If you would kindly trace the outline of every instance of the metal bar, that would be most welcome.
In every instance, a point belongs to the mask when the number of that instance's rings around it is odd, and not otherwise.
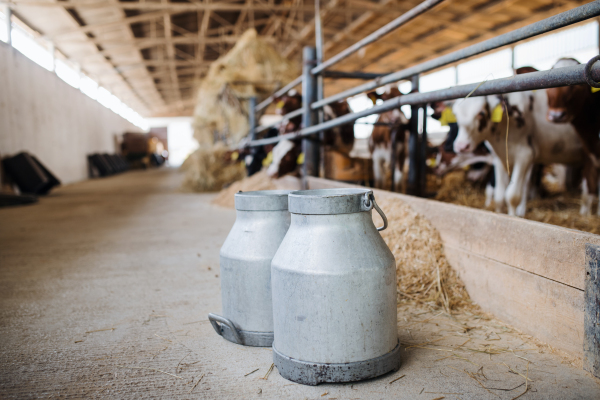
[[[426,0],[420,4],[374,32],[316,67],[312,69],[311,74],[317,74],[329,67],[339,62],[364,47],[372,43],[396,29],[435,6],[444,0]]]
[[[367,80],[376,79],[390,74],[388,73],[373,73],[355,72],[333,71],[323,71],[322,75],[327,78],[348,79],[358,79]]]
[[[426,165],[428,145],[427,138],[427,109],[428,105],[426,104],[422,106],[423,114],[421,122],[422,131],[420,135],[420,196],[425,198],[427,195],[427,165]]]
[[[412,105],[411,109],[410,128],[410,133],[408,146],[409,154],[409,166],[407,188],[407,193],[413,195],[419,196],[421,195],[419,182],[421,173],[420,168],[420,148],[418,127],[419,123],[419,105]],[[415,75],[411,78],[412,92],[419,92],[419,75]]]
[[[554,30],[592,18],[600,15],[600,0],[592,2],[557,15],[496,37],[417,65],[399,71],[326,98],[313,104],[311,109],[316,109],[328,104],[395,82],[406,79],[415,74],[426,72],[473,56]]]
[[[303,108],[299,108],[299,109],[293,111],[283,116],[282,120],[290,120],[298,116],[303,114],[304,110]],[[266,125],[260,126],[255,129],[256,134],[260,133],[277,125],[281,122],[279,121]]]
[[[391,180],[391,184],[390,191],[393,192],[395,191],[395,166],[398,161],[397,158],[397,139],[400,127],[396,126],[391,128],[391,154],[390,158]]]
[[[248,115],[249,119],[249,133],[251,140],[255,140],[256,131],[255,126],[256,128],[256,98],[257,97],[253,96],[249,98],[249,111]]]
[[[315,0],[315,27],[316,63],[317,66],[323,62],[323,43],[322,24],[320,12],[320,0]],[[324,96],[323,74],[316,74],[316,101],[322,100]],[[325,166],[325,150],[324,146],[320,146],[319,153],[320,151],[319,158],[320,161],[319,166],[319,172],[318,176],[324,176]],[[320,124],[324,122],[324,116],[322,108],[317,113],[317,123]],[[323,131],[318,134],[321,142],[324,140]]]
[[[302,119],[304,129],[310,128],[314,122],[314,115],[310,108],[310,104],[314,101],[316,93],[316,83],[314,77],[310,72],[316,61],[316,51],[314,47],[307,47],[303,48],[303,74],[302,97],[303,118]],[[303,135],[302,148],[304,155],[304,159],[302,179],[303,186],[306,190],[307,185],[306,178],[309,176],[318,176],[319,170],[319,143],[312,138],[308,138],[307,135]],[[318,133],[318,130],[311,133]]]
[[[265,108],[269,106],[275,98],[283,95],[293,88],[302,83],[302,76],[298,77],[291,82],[284,86],[284,87],[277,91],[262,102],[257,105],[256,111],[260,111]]]
[[[584,360],[584,369],[597,377],[600,377],[600,275],[600,246],[588,243],[585,243],[585,267],[586,271],[585,278],[584,303],[584,341],[583,346]]]
[[[585,64],[575,66],[517,75],[512,77],[492,80],[480,83],[457,86],[451,88],[428,92],[407,94],[384,102],[366,110],[345,115],[315,126],[307,127],[297,132],[291,133],[274,138],[257,140],[250,143],[249,146],[272,144],[284,139],[295,139],[313,134],[319,131],[326,130],[342,125],[373,114],[379,114],[405,105],[422,104],[454,99],[463,98],[472,92],[471,97],[548,88],[581,84],[586,84],[584,69]],[[600,82],[600,62],[596,62],[591,69],[591,78]]]

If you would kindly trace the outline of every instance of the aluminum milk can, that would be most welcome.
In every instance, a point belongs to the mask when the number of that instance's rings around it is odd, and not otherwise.
[[[220,251],[220,272],[223,315],[209,314],[209,319],[216,332],[231,342],[248,346],[271,347],[273,340],[273,325],[271,279],[271,261],[286,233],[290,224],[290,215],[288,211],[288,194],[292,191],[274,190],[269,191],[237,192],[235,196],[236,220]]]
[[[272,261],[272,277],[274,328],[275,339],[273,345],[274,363],[282,377],[310,386],[325,382],[350,382],[374,377],[400,368],[399,345],[397,329],[397,299],[395,258],[377,231],[387,228],[387,219],[376,203],[372,190],[352,188],[296,191],[289,194],[289,210],[291,214],[291,225]],[[372,220],[372,208],[377,210],[384,220],[384,226],[376,229]]]

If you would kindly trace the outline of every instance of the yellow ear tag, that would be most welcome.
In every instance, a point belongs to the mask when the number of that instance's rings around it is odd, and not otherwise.
[[[304,163],[304,153],[300,153],[296,160],[298,165],[303,165]]]
[[[491,117],[491,121],[495,123],[499,123],[502,121],[503,115],[503,111],[504,113],[503,107],[499,104],[493,109]]]
[[[262,164],[262,165],[266,167],[272,163],[273,157],[272,151],[267,154],[267,156],[263,159]]]
[[[231,160],[236,161],[239,157],[239,153],[236,151],[231,154]]]
[[[282,109],[285,105],[285,102],[282,100],[280,101],[276,104],[276,108],[278,109]]]
[[[594,93],[599,92],[600,90],[600,88],[591,87],[591,92]]]

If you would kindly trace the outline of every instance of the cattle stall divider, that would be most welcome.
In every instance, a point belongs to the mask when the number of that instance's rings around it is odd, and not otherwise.
[[[303,126],[298,131],[269,138],[258,138],[260,134],[278,123],[256,127],[251,118],[250,139],[245,146],[258,146],[277,143],[282,140],[302,139],[305,158],[300,186],[305,188],[316,185],[327,186],[320,181],[313,180],[319,175],[319,133],[344,124],[352,123],[360,118],[393,110],[405,105],[411,106],[411,115],[409,145],[409,166],[407,190],[410,195],[425,196],[425,154],[427,143],[426,119],[428,105],[433,102],[457,99],[472,96],[498,95],[513,92],[583,84],[600,87],[600,63],[596,57],[581,65],[536,72],[506,78],[487,80],[480,83],[469,84],[428,92],[418,92],[419,75],[459,61],[589,19],[600,16],[600,0],[594,1],[512,31],[404,69],[384,75],[355,72],[327,71],[330,67],[443,2],[443,0],[426,0],[376,31],[325,61],[315,53],[322,48],[320,18],[316,18],[316,47],[305,47],[303,53],[303,74],[254,107],[254,113],[259,113],[270,105],[275,99],[302,83],[302,107],[283,116],[286,120],[302,115]],[[367,110],[343,115],[327,121],[315,117],[315,113],[327,105],[402,80],[411,80],[413,87],[411,93],[385,101]],[[369,81],[325,98],[320,98],[323,91],[319,85],[326,78],[351,78]],[[596,327],[595,336],[589,336],[587,329],[584,342],[600,336],[600,315],[595,314],[592,326]],[[460,212],[481,216],[485,221],[491,218],[480,211],[476,213],[463,207]],[[529,225],[530,221],[511,218],[514,226]],[[417,205],[415,197],[399,195],[411,205]],[[443,205],[442,209],[450,209],[449,213],[456,215],[455,206]],[[432,208],[419,206],[417,210],[424,209],[440,218],[440,214],[433,213]],[[586,235],[593,243],[600,244],[594,235]],[[598,344],[593,345],[588,343],[586,348],[600,348]],[[595,375],[600,377],[600,369],[592,368]],[[319,4],[317,0],[315,14],[319,15]],[[397,132],[393,132],[393,141],[397,142]],[[569,229],[555,227],[553,232]],[[395,158],[395,142],[391,150]],[[498,215],[493,217],[503,219],[509,217]],[[394,163],[391,167],[393,185]],[[424,119],[419,125],[419,115]],[[467,254],[461,249],[461,255]]]

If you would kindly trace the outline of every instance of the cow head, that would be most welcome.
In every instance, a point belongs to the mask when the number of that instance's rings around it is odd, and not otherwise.
[[[272,178],[279,178],[287,174],[295,171],[297,167],[297,160],[301,150],[300,145],[288,140],[281,140],[272,150],[272,162],[267,169],[267,175]]]
[[[486,97],[473,97],[458,101],[453,105],[453,112],[456,117],[459,129],[458,134],[454,143],[454,151],[457,153],[468,152],[472,152],[482,141],[486,140],[491,130],[491,111]]]
[[[275,98],[273,102],[276,104],[276,114],[282,116],[298,109],[302,106],[302,96],[293,90],[279,97]]]
[[[282,116],[283,116],[302,107],[302,96],[294,90],[288,91],[288,93],[274,99],[274,103],[276,104],[276,114]],[[289,120],[285,119],[282,121],[279,127],[279,132],[282,134],[295,131],[300,128],[302,118],[301,114]]]
[[[586,92],[589,92],[587,85],[576,85],[570,86],[551,88],[546,90],[548,99],[548,108],[547,117],[548,121],[558,123],[564,123],[571,122],[577,112],[582,106],[586,98]],[[578,61],[572,58],[561,58],[552,68],[554,69],[579,65]]]
[[[375,105],[377,100],[380,99],[384,101],[401,96],[402,94],[398,88],[394,85],[385,87],[384,93],[379,94],[375,91],[368,92],[367,95]]]

